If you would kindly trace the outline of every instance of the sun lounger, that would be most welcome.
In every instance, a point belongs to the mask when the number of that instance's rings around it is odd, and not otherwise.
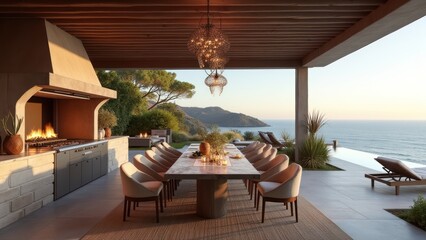
[[[271,141],[273,146],[278,148],[282,148],[285,147],[285,143],[277,139],[273,133],[271,132],[267,132],[267,135]]]
[[[259,131],[259,135],[264,142],[273,146],[274,147],[279,149],[285,147],[284,143],[281,143],[275,136],[272,132],[265,132]]]
[[[400,186],[419,185],[426,185],[426,168],[414,168],[412,169],[408,167],[401,161],[383,157],[378,157],[374,159],[381,164],[386,173],[370,174],[365,174],[365,177],[371,179],[371,187],[374,188],[374,181],[381,182],[389,186],[395,186],[395,195],[399,195],[399,190]]]

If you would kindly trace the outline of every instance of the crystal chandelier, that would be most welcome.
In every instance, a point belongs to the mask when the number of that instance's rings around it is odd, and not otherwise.
[[[216,70],[209,74],[209,76],[205,79],[205,83],[210,89],[211,94],[214,95],[217,93],[219,94],[217,95],[221,95],[224,85],[225,87],[227,83],[227,79],[221,74]]]
[[[201,24],[198,29],[193,32],[190,37],[187,44],[189,51],[195,55],[198,61],[200,68],[206,69],[223,69],[227,61],[226,53],[229,51],[230,45],[229,41],[226,35],[218,28],[210,22],[209,0],[207,0],[207,24]]]

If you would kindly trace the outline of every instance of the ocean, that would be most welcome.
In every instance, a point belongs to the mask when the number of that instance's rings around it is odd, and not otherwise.
[[[426,164],[426,121],[384,121],[362,120],[328,120],[326,124],[319,132],[325,139],[327,143],[332,143],[333,140],[337,140],[339,146],[380,155],[401,160]],[[224,131],[235,129],[242,132],[251,131],[257,135],[259,131],[269,131],[274,133],[277,137],[281,138],[281,133],[285,131],[294,137],[295,126],[294,120],[262,120],[271,126],[267,127],[245,128],[222,127],[220,129]]]

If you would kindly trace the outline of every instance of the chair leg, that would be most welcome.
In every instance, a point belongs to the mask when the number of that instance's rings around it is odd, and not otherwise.
[[[252,200],[253,194],[253,181],[249,180],[249,188],[250,200]]]
[[[168,183],[167,182],[163,182],[163,190],[162,190],[164,198],[164,207],[167,207],[167,203],[166,205],[168,195],[167,192]]]
[[[130,210],[132,201],[130,200],[128,200],[127,209],[127,216],[130,217]]]
[[[255,182],[253,183],[254,187],[254,207],[256,207],[256,201],[258,193],[257,188],[257,182]]]
[[[284,203],[285,207],[286,205],[286,210],[288,210],[288,202]]]
[[[266,199],[262,198],[262,223],[264,223],[265,208],[265,200]]]
[[[168,188],[169,200],[171,201],[173,195],[172,188],[170,181],[168,183]]]
[[[260,196],[260,192],[257,193],[256,207],[256,211],[260,210],[259,209],[259,204]]]
[[[290,202],[291,216],[295,215],[293,213],[293,202]]]
[[[126,197],[124,201],[123,216],[123,221],[126,221],[126,215],[127,205],[127,201]]]
[[[297,199],[296,197],[295,204],[295,208],[296,222],[298,222],[298,208],[297,203]]]
[[[158,197],[155,201],[156,209],[156,222],[159,223],[159,212],[158,201]]]
[[[159,195],[160,203],[160,211],[163,212],[164,212],[163,209],[163,203],[162,194],[161,191]]]

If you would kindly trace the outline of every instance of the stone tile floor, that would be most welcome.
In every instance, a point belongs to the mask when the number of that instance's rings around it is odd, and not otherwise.
[[[396,217],[384,210],[390,208],[407,208],[412,205],[414,199],[420,194],[426,195],[426,186],[402,187],[399,197],[394,195],[394,189],[383,184],[377,183],[375,189],[371,189],[369,179],[364,178],[364,174],[381,170],[375,164],[373,159],[374,155],[342,148],[338,148],[331,159],[331,163],[345,171],[303,171],[301,194],[354,239],[426,239],[426,232],[415,227]],[[120,177],[118,171],[114,171],[109,174],[62,198],[10,225],[0,231],[0,239],[79,239],[114,208],[122,202],[122,197]],[[129,158],[140,152],[135,151],[129,151]],[[369,168],[360,165],[367,165]]]

